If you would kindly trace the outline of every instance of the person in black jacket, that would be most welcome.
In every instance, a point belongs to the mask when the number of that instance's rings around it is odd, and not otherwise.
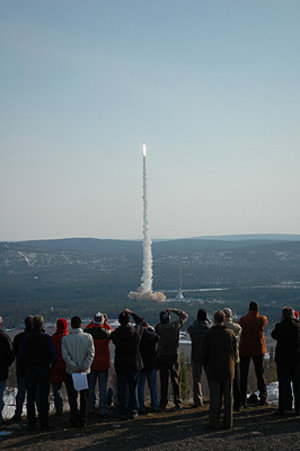
[[[0,426],[3,421],[2,415],[2,411],[4,407],[3,396],[8,376],[8,371],[9,367],[13,361],[12,343],[10,338],[2,329],[2,317],[0,317]]]
[[[25,367],[25,372],[27,395],[27,411],[28,427],[32,430],[35,426],[36,421],[35,412],[35,408],[37,389],[39,394],[39,416],[41,427],[44,431],[49,428],[48,414],[49,408],[48,398],[50,385],[50,369],[57,361],[57,354],[54,345],[50,336],[43,331],[44,320],[42,316],[38,315],[33,317],[33,330],[25,336],[22,342],[19,357],[19,363]]]
[[[146,323],[129,310],[123,310],[119,315],[119,319],[120,326],[112,333],[110,337],[115,346],[115,360],[114,362],[117,379],[119,410],[119,415],[121,419],[126,419],[128,410],[128,418],[133,419],[138,415],[138,406],[137,391],[139,372],[142,368],[142,364],[140,350],[140,344],[142,333],[146,325]],[[130,314],[136,321],[138,317],[140,322],[134,326],[130,325]],[[127,385],[129,390],[128,409],[126,408],[126,395]]]
[[[26,387],[25,370],[24,366],[20,364],[18,360],[18,356],[21,346],[23,340],[25,336],[32,331],[32,326],[33,316],[29,314],[24,321],[25,327],[24,331],[18,334],[14,337],[13,344],[13,352],[16,359],[16,369],[17,389],[18,389],[16,397],[16,406],[15,413],[11,421],[20,422],[26,393]]]
[[[279,396],[278,415],[284,415],[286,410],[292,410],[292,402],[291,383],[293,384],[295,404],[295,413],[298,417],[300,413],[300,322],[295,318],[293,309],[289,307],[284,307],[282,311],[282,318],[280,322],[276,324],[274,329],[271,334],[272,338],[277,340],[275,355],[279,385]]]
[[[138,391],[139,409],[139,413],[145,413],[144,395],[144,391],[145,381],[147,377],[148,386],[150,392],[151,406],[151,410],[155,412],[159,411],[159,406],[157,384],[157,370],[158,366],[157,349],[157,342],[159,341],[159,337],[152,327],[147,324],[147,325],[143,331],[141,340],[140,345],[140,349],[142,360],[143,368],[140,372],[139,376]]]
[[[187,329],[192,341],[192,348],[191,355],[193,375],[193,385],[194,403],[194,407],[202,407],[203,405],[202,378],[202,374],[204,367],[203,363],[200,358],[200,352],[201,344],[206,333],[211,326],[211,323],[207,315],[207,311],[203,309],[199,309],[197,313],[197,318]]]

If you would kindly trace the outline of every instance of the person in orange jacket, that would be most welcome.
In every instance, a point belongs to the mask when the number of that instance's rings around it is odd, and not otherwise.
[[[88,408],[89,415],[90,414],[94,413],[96,400],[95,391],[96,384],[98,378],[99,396],[99,401],[98,414],[103,417],[107,412],[107,388],[108,370],[110,367],[110,352],[109,347],[110,335],[113,330],[107,322],[107,315],[97,312],[94,316],[92,321],[88,324],[84,330],[84,332],[88,333],[93,337],[95,350],[95,354],[93,362],[91,366],[91,371],[88,377],[89,381]]]
[[[241,317],[238,322],[242,328],[239,347],[240,357],[240,378],[241,400],[241,404],[245,407],[247,403],[247,389],[248,375],[250,360],[252,358],[254,364],[257,381],[257,385],[260,395],[260,404],[262,405],[266,404],[267,396],[266,384],[264,377],[264,356],[266,353],[266,347],[264,334],[264,330],[267,323],[267,317],[265,316],[259,315],[259,307],[257,302],[253,301],[249,303],[249,309],[247,315]]]

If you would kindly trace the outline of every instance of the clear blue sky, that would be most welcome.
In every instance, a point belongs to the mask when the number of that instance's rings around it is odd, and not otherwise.
[[[246,233],[300,233],[299,184],[300,162],[300,69],[300,0],[63,0],[0,0],[0,149],[1,154],[0,177],[1,240],[14,240],[67,237],[140,238],[142,234],[142,141],[146,142],[148,150],[150,230],[153,238]]]

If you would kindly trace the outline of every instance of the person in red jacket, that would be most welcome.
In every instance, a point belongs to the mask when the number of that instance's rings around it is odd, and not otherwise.
[[[62,318],[57,320],[56,325],[56,331],[51,337],[57,353],[58,359],[57,363],[52,367],[50,379],[51,381],[54,399],[54,403],[56,412],[56,416],[61,416],[63,412],[62,384],[66,379],[66,365],[62,357],[61,344],[62,338],[69,333],[68,330],[68,324],[66,319]]]
[[[260,315],[258,311],[259,307],[257,302],[253,301],[249,305],[249,310],[246,316],[241,317],[238,323],[239,323],[242,328],[242,332],[240,338],[240,379],[241,399],[241,403],[245,408],[247,401],[246,402],[248,374],[250,361],[251,357],[254,364],[257,381],[257,386],[260,393],[260,404],[262,405],[266,404],[267,396],[266,384],[264,378],[264,356],[266,352],[264,329],[267,323],[267,317]]]
[[[89,414],[94,413],[96,400],[95,391],[97,379],[98,379],[99,395],[99,403],[98,412],[100,416],[104,416],[107,412],[107,388],[108,370],[110,367],[110,352],[109,347],[110,335],[113,330],[107,322],[107,315],[97,312],[94,316],[92,321],[88,324],[84,331],[85,332],[93,336],[95,350],[95,354],[93,362],[91,366],[91,371],[88,377],[89,381],[88,410]]]

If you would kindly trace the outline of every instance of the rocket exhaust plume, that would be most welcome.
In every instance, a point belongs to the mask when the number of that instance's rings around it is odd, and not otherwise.
[[[130,292],[128,296],[132,299],[143,300],[154,300],[158,302],[163,302],[167,299],[164,294],[160,292],[152,292],[152,282],[153,278],[152,265],[153,260],[152,257],[152,251],[151,247],[152,243],[150,235],[149,227],[148,210],[148,187],[147,164],[147,150],[146,145],[147,144],[143,143],[143,269],[141,281],[141,287],[135,292]]]
[[[148,190],[147,167],[147,151],[146,146],[147,145],[143,144],[143,270],[141,282],[141,288],[144,293],[152,291],[152,280],[153,276],[152,269],[152,251],[151,247],[152,243],[150,235],[149,227],[148,210]]]

